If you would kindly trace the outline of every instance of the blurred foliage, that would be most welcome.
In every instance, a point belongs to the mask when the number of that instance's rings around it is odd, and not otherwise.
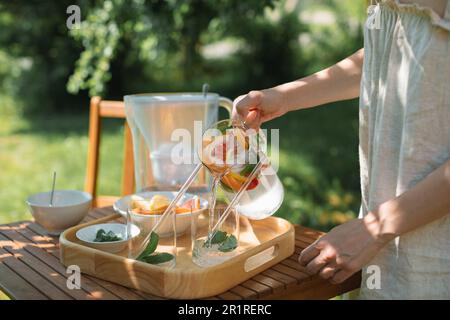
[[[74,63],[79,55],[81,48],[76,42],[70,40],[66,26],[66,9],[73,1],[69,0],[51,1],[18,1],[0,0],[0,51],[5,63],[1,63],[0,72],[0,92],[6,92],[24,103],[24,111],[60,111],[67,109],[79,107],[82,96],[70,96],[65,89],[68,75],[72,72]],[[88,1],[80,1],[80,3],[88,3]]]
[[[48,189],[52,171],[57,168],[60,188],[83,188],[87,139],[88,95],[99,94],[110,99],[121,99],[124,94],[157,91],[199,91],[203,82],[209,82],[212,90],[231,98],[252,89],[264,88],[300,77],[330,65],[362,47],[362,23],[365,13],[365,1],[343,0],[126,0],[70,0],[48,1],[26,0],[0,0],[0,166],[3,170],[0,176],[0,223],[27,218],[24,200],[28,194]],[[280,128],[281,157],[279,175],[286,189],[285,201],[278,214],[298,223],[325,230],[354,216],[359,206],[359,175],[357,159],[358,110],[356,100],[298,112],[267,123],[266,128]],[[104,126],[103,150],[108,156],[101,158],[100,193],[111,194],[119,192],[121,150],[123,137],[119,123]],[[81,7],[81,29],[68,30],[66,26],[66,8],[74,3]]]
[[[198,91],[203,82],[209,82],[214,90],[231,97],[251,89],[266,87],[298,77],[332,63],[355,50],[361,45],[360,19],[354,12],[361,12],[362,2],[329,0],[320,1],[278,0],[104,0],[61,0],[56,2],[0,0],[0,61],[5,61],[0,68],[0,89],[22,100],[25,112],[79,110],[82,105],[86,106],[88,95],[100,94],[112,98],[121,98],[124,94],[146,91]],[[322,10],[332,12],[336,18],[336,24],[315,27],[302,21],[302,14],[317,6]],[[233,53],[214,58],[206,58],[201,52],[206,46],[223,41],[237,44],[238,48]],[[81,28],[70,30],[66,26],[66,8],[74,3],[80,6],[82,18]],[[303,45],[299,40],[303,35],[311,40]]]
[[[79,89],[89,89],[90,95],[96,95],[104,93],[104,85],[111,77],[110,62],[119,56],[123,62],[155,64],[155,67],[162,67],[175,62],[181,68],[183,81],[191,81],[196,75],[196,71],[201,65],[201,58],[199,51],[201,36],[208,31],[208,27],[214,18],[218,18],[215,28],[220,31],[235,29],[226,27],[239,25],[240,21],[250,21],[263,12],[264,8],[272,5],[273,0],[252,0],[248,1],[232,0],[189,0],[183,1],[107,0],[91,10],[79,29],[74,29],[71,34],[83,44],[84,48],[74,73],[69,82],[68,87],[69,91],[77,93]]]

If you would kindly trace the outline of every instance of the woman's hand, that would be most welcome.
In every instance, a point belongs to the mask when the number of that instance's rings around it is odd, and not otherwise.
[[[374,215],[369,213],[364,219],[355,219],[338,226],[333,229],[327,234],[305,249],[304,249],[299,258],[300,264],[306,267],[311,274],[318,274],[325,279],[329,279],[333,283],[341,283],[365,266],[393,236],[383,237],[378,236],[380,228],[377,220]]]
[[[288,111],[283,106],[282,97],[281,93],[274,89],[268,89],[260,91],[250,91],[248,94],[237,97],[233,104],[233,113],[232,115],[233,119],[241,118],[249,127],[258,128],[262,123],[283,115]]]

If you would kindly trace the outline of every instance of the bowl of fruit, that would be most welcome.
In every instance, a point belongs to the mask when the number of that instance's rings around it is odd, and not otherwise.
[[[159,191],[155,192],[147,191],[143,191],[132,195],[126,196],[116,201],[113,206],[115,211],[126,217],[129,211],[133,222],[141,226],[145,226],[146,232],[152,229],[158,222],[170,203],[175,197],[177,193],[168,191]],[[208,208],[208,201],[198,196],[188,193],[186,193],[180,200],[178,204],[175,208],[176,217],[175,222],[177,236],[184,234],[191,224],[191,216],[200,214]],[[164,237],[171,236],[174,232],[172,219],[166,219],[158,228],[157,232],[160,237]]]

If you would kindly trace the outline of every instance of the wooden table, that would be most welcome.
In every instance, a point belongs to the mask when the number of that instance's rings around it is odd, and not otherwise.
[[[43,228],[32,221],[23,221],[0,226],[0,289],[13,299],[162,299],[159,297],[125,287],[87,275],[81,275],[81,290],[69,290],[66,285],[67,276],[65,267],[59,262],[59,245],[57,237],[48,236]],[[324,233],[296,225],[296,246],[294,255],[226,292],[211,298],[228,300],[241,299],[328,299],[359,287],[360,283],[360,273],[354,276],[342,284],[334,285],[316,276],[309,276],[297,262],[298,256],[303,249]],[[113,212],[111,207],[93,209],[84,221],[100,218]]]

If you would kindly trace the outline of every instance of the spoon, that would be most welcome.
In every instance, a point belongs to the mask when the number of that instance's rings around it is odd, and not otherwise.
[[[54,193],[55,189],[56,177],[56,171],[54,171],[53,176],[52,188],[51,193],[50,202],[49,206],[52,207],[53,205]]]

